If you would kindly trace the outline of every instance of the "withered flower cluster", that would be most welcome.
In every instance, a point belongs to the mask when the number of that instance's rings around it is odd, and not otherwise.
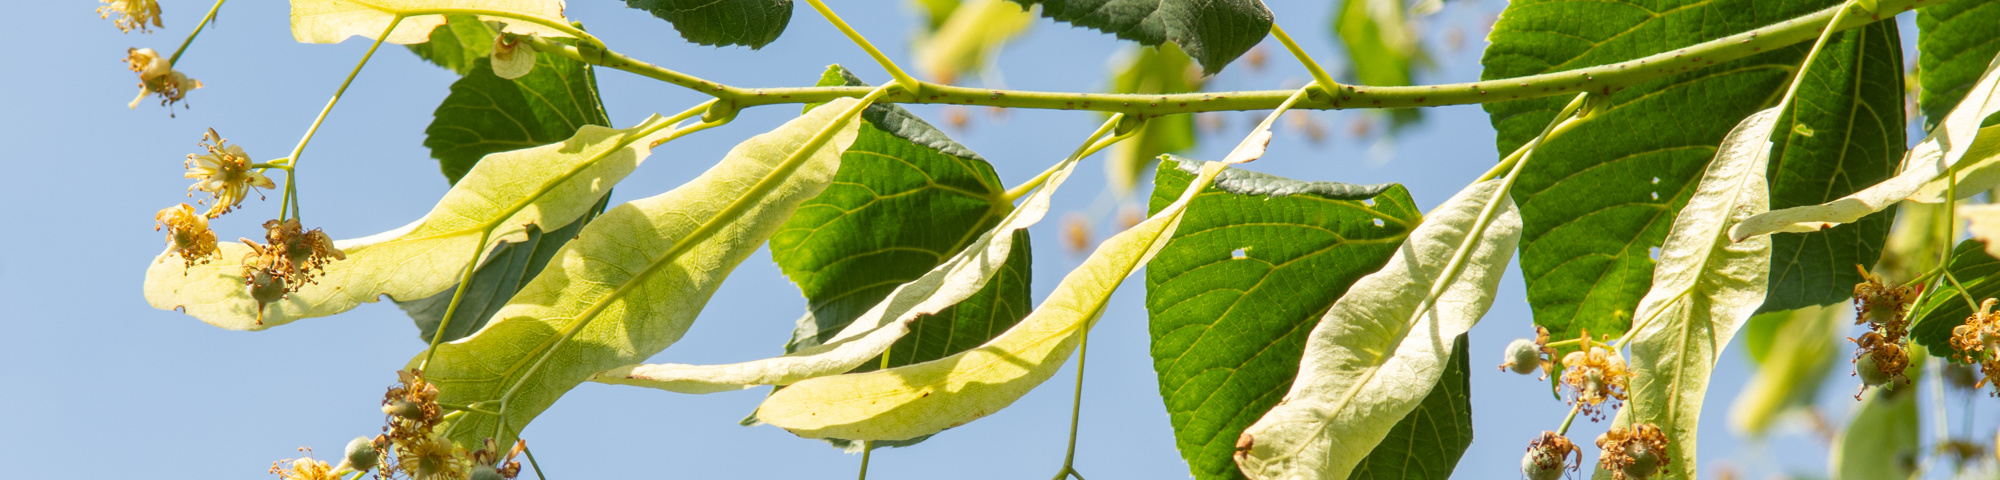
[[[381,451],[394,453],[394,461],[381,461],[381,472],[386,478],[401,474],[415,480],[448,479],[465,479],[469,477],[472,465],[471,454],[444,435],[440,426],[443,417],[441,409],[436,402],[438,391],[436,387],[425,380],[420,370],[412,369],[398,372],[400,382],[386,391],[382,404],[382,410],[387,417],[383,435],[377,439],[386,440],[387,446],[379,445]]]
[[[1577,446],[1565,436],[1552,431],[1544,431],[1539,437],[1532,441],[1522,461],[1522,474],[1529,480],[1555,480],[1567,472],[1579,469],[1582,456]]]
[[[139,76],[141,90],[138,95],[127,107],[135,109],[148,95],[158,96],[162,105],[167,106],[180,102],[190,90],[202,87],[201,82],[189,77],[182,72],[172,68],[170,59],[161,57],[155,50],[148,48],[130,48],[124,61],[130,70]]]
[[[311,457],[309,448],[300,448],[299,450],[306,453],[306,457],[295,459],[287,459],[273,463],[268,472],[280,476],[281,480],[341,480],[340,476],[333,467],[326,463],[315,459]]]
[[[2000,378],[2000,314],[1993,311],[1998,300],[1989,298],[1982,303],[1979,310],[1968,317],[1964,324],[1954,328],[1950,342],[1955,351],[1954,359],[1960,362],[1979,365],[1982,373],[1971,388],[1976,389],[1982,388],[1989,384],[1995,384],[1996,391],[1993,395],[2000,396],[2000,384],[1996,384],[1996,378]]]
[[[243,260],[245,267],[244,280],[251,297],[259,303],[259,325],[262,319],[263,307],[284,297],[287,293],[295,292],[304,285],[314,283],[315,277],[324,273],[326,263],[345,259],[344,253],[334,247],[332,239],[318,228],[305,232],[296,218],[283,221],[271,220],[265,223],[267,245],[245,238],[239,239],[252,250]]]
[[[1649,478],[1662,467],[1671,463],[1671,459],[1664,455],[1668,440],[1665,434],[1657,425],[1650,423],[1641,423],[1630,428],[1614,427],[1598,437],[1595,443],[1601,450],[1599,468],[1611,472],[1614,478],[1620,480],[1643,480]]]
[[[1632,375],[1623,356],[1607,346],[1590,338],[1588,332],[1584,331],[1580,340],[1581,349],[1567,354],[1562,359],[1564,370],[1561,380],[1565,389],[1570,392],[1570,402],[1578,407],[1582,413],[1595,421],[1603,419],[1606,411],[1603,404],[1611,400],[1624,401],[1627,397],[1628,382]]]
[[[1908,308],[1922,291],[1918,286],[1890,287],[1878,276],[1858,267],[1861,271],[1864,281],[1854,287],[1854,301],[1857,311],[1856,325],[1867,325],[1870,330],[1858,338],[1848,338],[1857,345],[1854,356],[1855,374],[1862,379],[1861,392],[1872,386],[1881,386],[1899,377],[1908,382],[1902,371],[1909,366],[1909,355],[1906,347],[1909,323],[1907,318]]]

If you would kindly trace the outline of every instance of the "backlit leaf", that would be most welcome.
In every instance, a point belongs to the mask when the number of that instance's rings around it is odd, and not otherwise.
[[[1729,424],[1734,433],[1755,437],[1764,436],[1772,422],[1782,414],[1811,406],[1837,359],[1846,360],[1850,345],[1839,336],[1851,322],[1842,308],[1814,306],[1792,311],[1761,314],[1747,321],[1743,330],[1748,348],[1758,364],[1755,373],[1730,407]]]
[[[991,65],[1001,45],[1023,32],[1034,22],[1034,15],[1020,5],[1002,0],[970,0],[955,8],[942,24],[919,42],[914,57],[927,76],[938,83],[953,84],[961,74],[976,72]]]
[[[499,26],[481,21],[472,15],[446,15],[446,24],[431,31],[428,42],[406,45],[409,50],[421,58],[462,75],[470,73],[476,60],[490,55],[493,42],[499,31]]]
[[[444,13],[466,14],[466,8],[515,15],[566,25],[570,22],[563,14],[563,0],[291,0],[291,27],[295,39],[302,43],[339,43],[353,36],[375,39],[400,15],[406,15],[384,41],[396,44],[415,44],[429,41],[432,30],[447,23]],[[478,15],[480,20],[506,23],[505,32],[552,37],[569,37],[560,30],[524,20],[490,15]]]
[[[1272,27],[1273,15],[1261,0],[1011,0],[1026,5],[1043,5],[1042,15],[1056,20],[1094,29],[1148,46],[1157,46],[1169,42],[1177,44],[1202,66],[1204,74],[1212,75],[1262,41]]]
[[[492,317],[526,283],[542,271],[558,250],[578,234],[584,225],[607,207],[609,196],[608,192],[590,212],[560,228],[543,233],[538,225],[529,227],[526,239],[520,242],[503,242],[477,269],[449,323],[445,324],[443,320],[457,291],[455,285],[429,297],[405,301],[396,301],[397,306],[413,319],[419,331],[418,340],[429,343],[440,326],[444,324],[445,334],[439,341],[453,341],[480,330]]]
[[[1988,298],[2000,298],[2000,261],[1986,251],[1989,243],[1974,239],[1960,242],[1953,249],[1947,269],[1964,289],[1964,297],[1956,287],[1945,285],[1924,296],[1923,301],[1911,307],[1908,316],[1912,323],[1909,337],[1939,356],[1953,356],[1956,352],[1949,340],[1955,327],[1963,325],[1966,319],[1975,312],[1968,302],[1975,303]],[[1925,252],[1935,257],[1935,251]]]
[[[2000,54],[2000,30],[1992,27],[2000,24],[2000,4],[1983,0],[1950,0],[1917,10],[1915,23],[1920,32],[1918,36],[1918,82],[1922,86],[1918,105],[1926,118],[1925,129],[1930,130],[1962,101],[1987,67],[1987,60]],[[1995,119],[1990,118],[1982,125],[1993,126]]]
[[[1850,420],[1836,438],[1828,455],[1832,480],[1889,479],[1913,478],[1925,454],[1920,437],[1921,421],[1916,387],[1874,388],[1855,408]]]
[[[717,46],[741,45],[757,49],[774,41],[785,31],[793,11],[793,0],[624,0],[628,7],[648,11],[657,17],[670,22],[686,41],[702,45]]]
[[[537,55],[535,68],[526,75],[512,80],[500,78],[492,72],[488,58],[475,59],[471,70],[451,85],[451,92],[433,113],[433,120],[426,129],[425,147],[430,149],[446,179],[454,183],[487,154],[544,145],[566,138],[585,125],[609,125],[609,120],[599,95],[593,69],[590,65],[555,55]]]

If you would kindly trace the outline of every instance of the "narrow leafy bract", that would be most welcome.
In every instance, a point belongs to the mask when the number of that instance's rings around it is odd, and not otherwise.
[[[1230,168],[1219,175],[1213,186],[1196,196],[1168,245],[1147,265],[1146,284],[1153,358],[1161,395],[1174,428],[1176,444],[1197,479],[1240,478],[1232,456],[1238,435],[1289,390],[1313,324],[1358,279],[1381,268],[1423,216],[1403,186],[1390,184],[1369,186],[1295,180]],[[1180,196],[1199,169],[1198,162],[1164,161],[1155,176],[1151,205],[1157,210]]]
[[[563,14],[563,0],[485,0],[474,2],[463,0],[291,0],[291,27],[295,39],[302,43],[339,43],[354,35],[376,40],[399,15],[407,15],[383,41],[398,44],[414,44],[427,42],[433,29],[447,23],[444,10],[457,10],[448,13],[469,13],[468,9],[517,15],[566,26],[570,22]],[[553,37],[569,37],[563,31],[544,25],[518,19],[481,14],[478,19],[505,23],[505,32]]]
[[[1761,314],[1747,321],[1743,329],[1747,349],[1758,363],[1755,373],[1730,407],[1729,424],[1734,433],[1762,438],[1775,419],[1787,412],[1810,408],[1827,376],[1839,359],[1844,359],[1848,344],[1837,334],[1852,324],[1842,308],[1813,306],[1793,311]]]
[[[702,45],[717,46],[742,45],[757,49],[774,41],[785,31],[792,14],[793,0],[624,0],[628,7],[648,11],[657,17],[670,22],[686,41]]]
[[[1355,76],[1364,86],[1398,86],[1411,84],[1412,63],[1428,61],[1420,48],[1416,33],[1407,20],[1404,2],[1396,0],[1345,0],[1337,12],[1333,22],[1333,28],[1345,49]]]
[[[462,338],[479,330],[529,281],[541,272],[562,246],[577,236],[583,226],[606,208],[610,197],[608,192],[590,212],[562,227],[544,233],[539,226],[530,226],[525,241],[501,243],[477,268],[456,309],[451,309],[453,298],[459,297],[457,288],[448,288],[432,296],[410,300],[397,300],[396,304],[414,321],[419,331],[418,340],[428,343],[434,338],[447,342]],[[452,315],[442,337],[436,336],[448,310]]]
[[[1712,368],[1737,329],[1765,300],[1771,256],[1771,241],[1767,236],[1734,243],[1726,234],[1726,226],[1769,209],[1769,186],[1759,173],[1767,171],[1772,131],[1782,112],[1775,108],[1758,112],[1743,120],[1724,140],[1662,246],[1651,289],[1639,305],[1630,342],[1634,372],[1627,403],[1619,417],[1621,424],[1653,423],[1664,432],[1669,442],[1662,454],[1662,479],[1695,479],[1698,418]],[[1609,473],[1600,469],[1599,479]]]
[[[1005,332],[977,348],[929,362],[876,371],[809,379],[773,393],[758,410],[761,420],[807,438],[836,438],[858,440],[903,440],[927,435],[981,418],[1006,407],[1054,374],[1076,347],[1083,331],[1096,323],[1116,286],[1161,248],[1180,222],[1191,197],[1201,188],[1191,188],[1178,201],[1140,223],[1104,241],[1096,251],[1066,277],[1036,310]],[[1207,164],[1192,185],[1204,188],[1222,170],[1224,163]]]
[[[1921,425],[1917,389],[1899,385],[1894,387],[1876,389],[1860,402],[1847,425],[1840,432],[1828,454],[1829,468],[1832,480],[1895,479],[1913,478],[1918,472],[1919,459],[1925,456],[1920,434]]]
[[[1810,232],[1857,220],[1865,215],[1882,210],[1919,192],[1925,184],[1948,173],[1970,150],[1984,120],[2000,110],[2000,74],[2000,55],[1991,60],[1978,83],[1971,88],[1962,100],[1929,135],[1906,153],[1903,170],[1896,176],[1854,194],[1828,203],[1773,211],[1750,218],[1730,229],[1732,238],[1741,239],[1776,232]]]
[[[2000,24],[2000,4],[1985,0],[1951,0],[1917,10],[1915,24],[1921,33],[1918,37],[1918,82],[1921,86],[1918,104],[1926,119],[1925,130],[1933,129],[1962,100],[1977,81],[1986,66],[1986,60],[2000,54],[2000,30],[1993,27]]]
[[[525,76],[509,80],[495,75],[487,58],[476,59],[471,70],[451,85],[450,93],[433,112],[433,120],[426,129],[424,145],[439,162],[439,167],[448,181],[455,182],[487,154],[548,144],[570,136],[585,125],[609,125],[609,120],[599,95],[593,68],[588,64],[555,55],[537,55],[537,66]]]
[[[146,297],[155,308],[180,309],[215,326],[238,330],[259,330],[305,318],[333,315],[386,295],[396,299],[418,299],[453,287],[470,260],[484,257],[500,242],[524,242],[528,225],[547,227],[567,224],[582,215],[648,156],[653,143],[666,139],[675,129],[657,115],[641,124],[622,130],[586,125],[568,140],[550,145],[488,155],[442,198],[428,215],[404,227],[364,238],[335,242],[348,258],[330,263],[322,277],[262,309],[261,323],[258,303],[245,291],[241,259],[250,252],[248,246],[232,242],[221,243],[221,260],[188,268],[163,256],[147,270]],[[484,245],[478,245],[482,233],[491,230]]]
[[[1959,200],[1970,198],[1985,192],[2000,183],[2000,125],[1980,128],[1971,145],[1967,147],[1965,155],[1960,161],[1949,168],[1951,175],[1942,175],[1928,182],[1909,198],[1914,201],[1928,203],[1942,203],[1949,192],[1955,188]]]
[[[1779,103],[1812,45],[1806,41],[1724,63],[1690,55],[1658,67],[1673,70],[1671,76],[1607,91],[1588,77],[1571,86],[1606,94],[1591,119],[1537,147],[1534,162],[1523,170],[1514,191],[1525,220],[1520,266],[1537,325],[1549,328],[1553,339],[1577,338],[1584,329],[1595,335],[1620,335],[1630,327],[1638,301],[1646,294],[1656,263],[1652,257],[1724,136],[1744,117]],[[1819,204],[1890,176],[1902,146],[1901,63],[1894,22],[1880,22],[1832,36],[1797,92],[1791,124],[1781,118],[1779,129],[1812,132],[1812,138],[1780,132],[1785,157],[1773,158],[1772,201],[1779,206]],[[1494,24],[1481,78],[1491,80],[1554,72],[1624,61],[1720,38],[1834,6],[1839,0],[1610,0],[1583,2],[1563,0],[1514,0]],[[1835,301],[1857,280],[1854,265],[1877,257],[1889,217],[1882,215],[1864,220],[1861,227],[1773,241],[1797,246],[1777,262],[1784,269],[1778,299],[1807,305]],[[1500,153],[1512,152],[1538,135],[1565,103],[1561,96],[1487,103]]]
[[[858,102],[843,98],[738,145],[720,162],[699,177],[667,193],[617,206],[594,220],[477,335],[438,347],[424,374],[440,388],[439,403],[486,406],[504,413],[504,419],[474,411],[450,424],[447,434],[464,445],[493,436],[500,444],[512,444],[514,433],[565,393],[599,371],[644,360],[678,340],[731,270],[758,248],[801,203],[823,189],[839,165],[839,152],[854,140],[857,122],[841,116]],[[827,128],[837,128],[829,142],[810,152],[800,151],[815,134]],[[426,358],[419,353],[412,366]]]
[[[1404,417],[1417,408],[1441,378],[1457,341],[1489,308],[1520,234],[1520,217],[1510,197],[1500,190],[1505,181],[1497,179],[1472,184],[1429,213],[1382,269],[1357,281],[1320,319],[1307,340],[1299,375],[1284,399],[1245,431],[1237,443],[1236,463],[1251,479],[1346,479]],[[1462,270],[1448,277],[1447,266],[1459,252],[1464,251]],[[1488,208],[1495,212],[1482,232],[1474,232]]]
[[[1273,23],[1273,14],[1260,0],[1012,0],[1025,5],[1043,5],[1043,16],[1079,26],[1088,27],[1148,46],[1156,46],[1169,42],[1176,43],[1202,66],[1204,74],[1212,75],[1257,44],[1268,34]]]

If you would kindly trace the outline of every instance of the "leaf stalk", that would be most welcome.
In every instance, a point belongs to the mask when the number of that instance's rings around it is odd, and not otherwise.
[[[173,67],[198,35],[204,30],[205,26],[217,16],[219,9],[226,0],[218,0],[216,2],[192,31],[170,57],[168,61],[169,68]]]

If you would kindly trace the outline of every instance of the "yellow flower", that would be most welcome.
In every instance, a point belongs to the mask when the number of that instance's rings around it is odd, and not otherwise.
[[[134,29],[149,33],[148,24],[154,27],[163,27],[160,19],[161,9],[156,0],[101,0],[104,5],[97,8],[100,18],[109,18],[114,12],[122,17],[113,21],[122,32],[128,33]]]
[[[232,210],[239,205],[252,188],[274,188],[275,184],[267,177],[251,169],[252,161],[240,146],[230,145],[212,129],[208,129],[201,144],[210,153],[204,154],[190,154],[184,165],[187,170],[183,177],[197,180],[189,189],[190,196],[197,190],[211,193],[215,202],[207,213],[212,219]]]
[[[1586,331],[1582,338],[1583,350],[1568,353],[1563,359],[1562,383],[1572,392],[1571,401],[1579,404],[1581,412],[1593,418],[1602,418],[1601,404],[1612,399],[1623,401],[1626,397],[1627,380],[1632,376],[1623,357],[1608,348],[1591,341]]]
[[[308,457],[297,459],[288,459],[278,462],[274,462],[268,473],[279,475],[282,480],[341,480],[330,465],[324,462],[316,460],[310,457],[310,449],[303,448],[299,449],[308,453]],[[280,464],[288,464],[285,468]]]
[[[172,246],[172,251],[182,256],[190,267],[198,263],[206,263],[210,257],[218,255],[217,240],[213,232],[208,225],[207,218],[198,214],[192,206],[183,203],[160,211],[156,214],[156,232],[162,227],[168,228],[167,243]]]
[[[173,69],[168,59],[159,56],[157,52],[148,48],[128,48],[128,57],[123,61],[128,64],[128,68],[139,75],[141,89],[137,97],[127,107],[134,108],[149,95],[160,96],[162,105],[169,105],[181,101],[187,92],[202,86],[199,81],[188,77],[181,72]]]

